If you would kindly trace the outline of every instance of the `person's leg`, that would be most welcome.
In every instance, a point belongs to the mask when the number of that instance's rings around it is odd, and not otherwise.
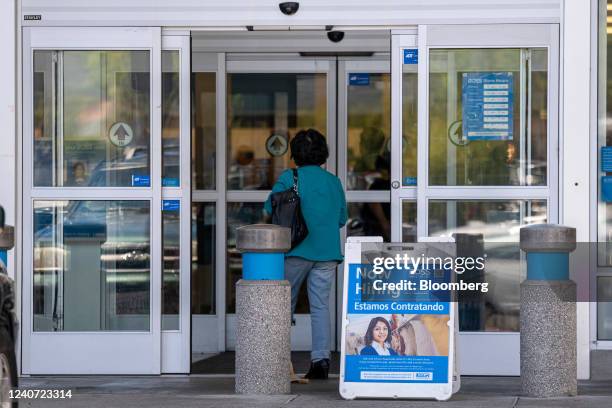
[[[308,294],[310,305],[311,320],[312,340],[312,345],[311,360],[316,361],[322,359],[329,359],[330,357],[331,322],[330,317],[329,300],[332,283],[336,275],[337,262],[315,262],[308,276]]]
[[[291,286],[291,309],[292,319],[294,314],[300,289],[313,264],[313,262],[297,257],[287,257],[285,260],[285,279],[288,280]]]

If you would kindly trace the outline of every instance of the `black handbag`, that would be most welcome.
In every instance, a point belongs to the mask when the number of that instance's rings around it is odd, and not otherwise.
[[[308,234],[308,229],[301,210],[301,203],[298,191],[298,178],[297,169],[293,169],[293,186],[287,190],[271,194],[272,218],[272,223],[281,226],[291,228],[291,248],[293,249],[303,241]]]

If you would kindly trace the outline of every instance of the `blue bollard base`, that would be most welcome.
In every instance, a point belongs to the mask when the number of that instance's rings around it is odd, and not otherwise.
[[[284,280],[284,253],[261,253],[247,252],[243,254],[243,279],[248,280]]]

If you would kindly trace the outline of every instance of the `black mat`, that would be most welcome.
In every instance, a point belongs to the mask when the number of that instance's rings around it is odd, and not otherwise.
[[[196,362],[191,365],[191,374],[234,374],[235,368],[235,352],[224,352]],[[300,351],[293,351],[291,357],[295,372],[299,374],[307,373],[310,364],[310,352]],[[339,374],[340,360],[340,356],[338,352],[332,352],[330,374]]]

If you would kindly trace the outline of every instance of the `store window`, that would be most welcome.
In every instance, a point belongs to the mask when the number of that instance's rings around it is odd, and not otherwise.
[[[59,51],[37,50],[34,54],[34,68],[33,161],[33,186],[38,187],[150,187],[150,64],[149,51]]]
[[[180,68],[179,51],[162,51],[162,164],[162,185],[165,187],[180,187],[180,92],[179,69]]]
[[[227,117],[228,121],[227,138],[227,190],[270,190],[282,171],[291,166],[289,147],[289,141],[299,130],[313,128],[327,135],[327,77],[324,73],[233,73],[227,75]]]
[[[149,331],[150,317],[150,201],[82,200],[50,201],[36,200],[33,204],[33,289],[34,331]]]
[[[435,49],[430,52],[429,113],[429,183],[433,186],[543,186],[547,184],[547,49]]]
[[[391,140],[390,125],[391,108],[390,87],[390,75],[385,73],[350,73],[347,88],[347,172],[346,190],[373,190],[377,191],[390,189],[390,175],[391,155],[390,144]]]
[[[481,234],[484,242],[484,253],[487,257],[485,270],[474,281],[479,282],[488,282],[490,287],[488,292],[460,300],[460,331],[497,331],[510,332],[519,330],[520,293],[520,284],[526,277],[525,265],[518,245],[520,227],[526,224],[547,222],[547,205],[545,200],[430,200],[428,205],[429,219],[429,231],[431,236],[448,236],[454,233]]]
[[[162,238],[163,256],[162,279],[162,330],[179,330],[180,326],[179,322],[180,304],[180,200],[164,200],[162,215]]]
[[[217,150],[217,73],[213,71],[192,72],[191,81],[192,102],[191,113],[191,180],[192,186],[191,225],[191,311],[193,315],[212,315],[216,313],[216,297],[217,227],[217,207],[216,196],[218,187],[216,182]],[[216,66],[216,57],[211,59]],[[220,205],[225,205],[224,201],[220,201]]]
[[[192,314],[215,314],[215,290],[216,234],[216,208],[215,203],[193,202],[191,210],[191,296],[191,306]]]
[[[215,178],[216,174],[215,169],[217,160],[216,149],[216,134],[217,130],[216,121],[217,110],[216,109],[216,72],[194,72],[192,75],[192,96],[193,100],[192,107],[192,188],[195,190],[214,190],[216,186]]]

